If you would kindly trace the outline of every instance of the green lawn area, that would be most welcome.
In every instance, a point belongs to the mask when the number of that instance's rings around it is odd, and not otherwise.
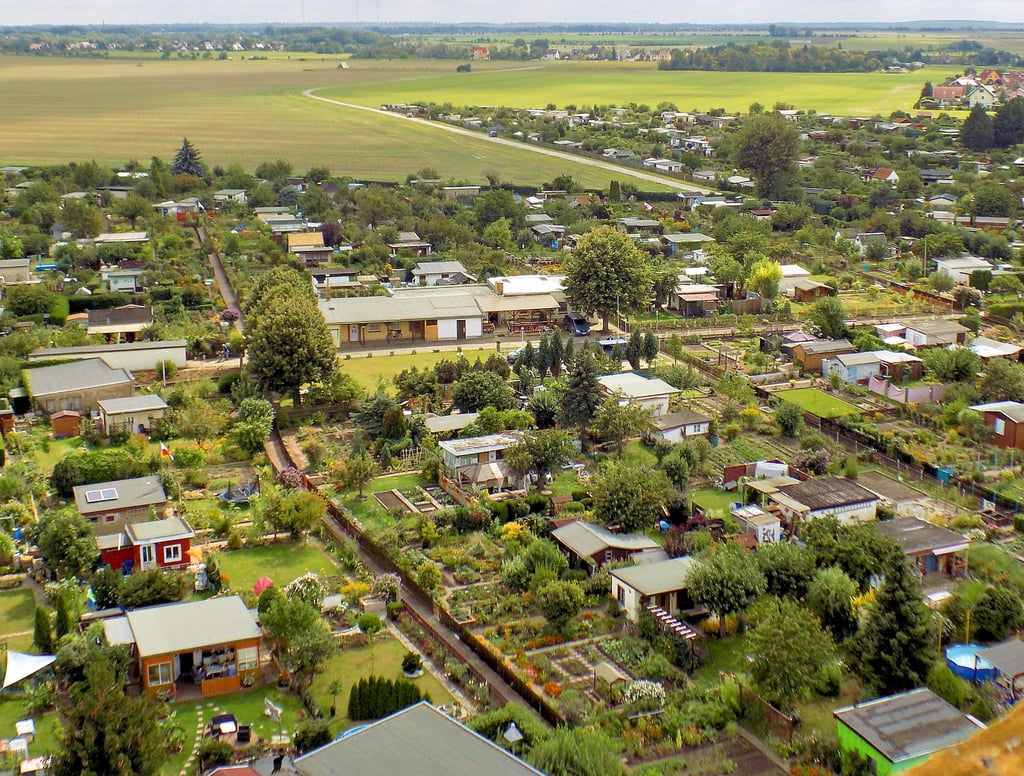
[[[297,544],[292,542],[284,542],[234,551],[226,551],[218,554],[221,571],[229,577],[231,588],[238,592],[250,590],[259,578],[266,576],[273,580],[278,587],[283,586],[304,573],[309,572],[330,576],[338,573],[337,566],[328,554],[318,546],[312,543]]]
[[[34,757],[56,752],[59,727],[59,718],[56,712],[51,712],[35,717],[35,733],[34,740],[29,746],[29,756]],[[0,698],[0,738],[13,738],[15,734],[15,722],[28,717],[25,710],[28,702],[23,696],[14,695],[9,697]]]
[[[471,363],[478,357],[485,361],[491,353],[495,352],[494,344],[463,347],[463,353],[446,350],[434,352],[430,343],[421,343],[423,348],[414,353],[397,353],[393,355],[374,354],[371,358],[361,353],[355,354],[349,360],[342,356],[341,371],[351,376],[369,391],[373,391],[380,381],[390,386],[393,378],[404,370],[416,367],[421,369],[430,368],[445,359],[453,361],[464,355]],[[518,347],[518,343],[504,343],[514,345]]]
[[[834,738],[836,734],[836,728],[832,710],[853,704],[860,699],[861,685],[857,677],[849,676],[842,683],[839,696],[835,697],[816,696],[808,700],[797,703],[796,707],[803,722],[802,729],[805,734],[815,730],[821,737]]]
[[[24,588],[0,592],[0,639],[4,639],[5,635],[34,630],[35,603],[32,591]]]
[[[803,388],[783,391],[776,394],[779,398],[797,405],[806,411],[825,419],[830,419],[855,414],[860,414],[860,410],[855,406],[815,388]]]
[[[699,640],[698,646],[708,652],[708,658],[700,668],[694,673],[694,679],[699,682],[717,683],[719,679],[719,672],[733,672],[740,674],[747,672],[749,665],[747,660],[746,639],[743,635],[728,636],[722,640],[712,634]]]
[[[729,515],[729,506],[738,499],[737,493],[714,488],[700,489],[692,492],[690,497],[693,503],[701,506],[707,512],[723,517]]]
[[[332,733],[349,727],[352,723],[346,717],[349,692],[352,684],[362,677],[368,677],[373,674],[387,678],[398,678],[402,676],[401,661],[407,651],[399,641],[379,635],[380,641],[374,644],[372,656],[369,646],[343,650],[328,662],[323,672],[314,680],[312,688],[314,696],[326,715],[333,700],[327,689],[335,679],[340,679],[345,689],[337,698],[337,717],[332,723]],[[435,705],[449,704],[453,700],[451,695],[431,673],[425,671],[423,676],[413,680],[422,691],[429,695]]]

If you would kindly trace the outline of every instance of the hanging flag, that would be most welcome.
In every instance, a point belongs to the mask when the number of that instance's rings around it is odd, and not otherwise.
[[[170,458],[173,462],[174,457],[169,448],[162,442],[160,444],[160,452],[161,456]]]

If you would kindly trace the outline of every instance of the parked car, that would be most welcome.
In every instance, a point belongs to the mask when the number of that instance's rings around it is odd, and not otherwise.
[[[587,336],[590,332],[590,327],[589,323],[584,316],[578,313],[567,313],[564,318],[563,325],[566,331],[571,333],[575,336]]]

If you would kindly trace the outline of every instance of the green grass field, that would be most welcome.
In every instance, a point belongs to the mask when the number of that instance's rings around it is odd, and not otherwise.
[[[802,388],[783,391],[776,394],[781,399],[788,401],[821,418],[829,419],[861,413],[856,406],[814,388]]]
[[[769,106],[780,100],[798,108],[823,113],[886,115],[896,109],[911,110],[926,79],[936,83],[956,70],[951,67],[931,67],[908,74],[860,73],[837,74],[659,71],[653,63],[580,62],[535,62],[523,63],[493,62],[474,64],[470,74],[430,70],[389,80],[379,79],[345,82],[320,91],[321,96],[372,106],[388,103],[450,103],[455,106],[501,105],[524,108],[539,107],[552,103],[560,107],[645,103],[653,107],[664,101],[674,102],[680,110],[721,108],[745,112],[754,101]],[[353,61],[349,66],[358,73],[365,68],[382,68],[386,63]]]
[[[402,678],[401,661],[407,651],[399,641],[381,636],[381,640],[375,643],[372,652],[368,646],[342,650],[327,662],[322,673],[317,676],[312,685],[312,692],[326,716],[333,700],[328,688],[335,679],[340,680],[344,689],[336,698],[337,715],[331,726],[332,732],[336,732],[355,724],[346,718],[350,688],[360,677],[368,677],[372,674],[393,679]],[[453,697],[430,672],[424,672],[423,676],[412,680],[421,691],[429,695],[435,706],[451,703]]]
[[[33,630],[34,626],[35,604],[32,592],[27,589],[15,589],[0,593],[0,641],[4,640],[9,635]]]
[[[273,580],[278,587],[282,587],[307,571],[329,576],[337,573],[337,566],[331,558],[317,546],[309,543],[300,545],[290,542],[285,542],[235,551],[229,551],[217,554],[222,574],[228,575],[232,589],[239,592],[252,589],[253,585],[259,578],[266,576]]]
[[[445,350],[438,352],[433,352],[428,342],[424,349],[413,353],[398,353],[394,355],[384,355],[376,354],[369,358],[359,354],[350,359],[345,359],[342,354],[341,371],[352,376],[357,382],[369,391],[373,391],[381,380],[387,386],[391,385],[392,378],[404,370],[416,367],[422,369],[432,367],[443,359],[456,360],[460,354],[456,351]],[[488,345],[468,346],[463,348],[463,354],[471,363],[478,357],[484,360],[496,349],[492,343]],[[511,349],[504,342],[505,350]],[[519,347],[516,341],[513,346]]]
[[[261,162],[286,158],[298,172],[324,164],[336,175],[395,181],[430,166],[445,179],[479,182],[490,172],[504,181],[539,184],[566,173],[588,187],[604,187],[614,173],[520,149],[459,136],[423,124],[313,100],[301,93],[314,88],[320,96],[376,108],[384,102],[432,101],[457,105],[545,106],[674,102],[681,108],[744,110],[755,101],[769,106],[778,100],[821,112],[872,114],[910,108],[926,79],[937,83],[955,68],[933,68],[906,75],[661,72],[651,63],[550,62],[534,63],[484,62],[475,64],[471,74],[456,74],[452,60],[350,60],[343,70],[337,58],[311,57],[180,61],[122,57],[92,60],[0,56],[0,102],[19,107],[6,113],[0,128],[0,147],[6,164],[50,164],[89,158],[110,166],[157,156],[169,160],[187,135],[210,166],[238,163],[251,170]],[[68,143],[68,126],[74,126],[74,142]]]

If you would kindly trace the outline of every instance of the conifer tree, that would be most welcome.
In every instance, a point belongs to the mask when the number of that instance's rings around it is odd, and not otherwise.
[[[181,145],[172,162],[171,175],[187,175],[205,179],[206,175],[206,169],[201,159],[201,154],[185,136]]]

